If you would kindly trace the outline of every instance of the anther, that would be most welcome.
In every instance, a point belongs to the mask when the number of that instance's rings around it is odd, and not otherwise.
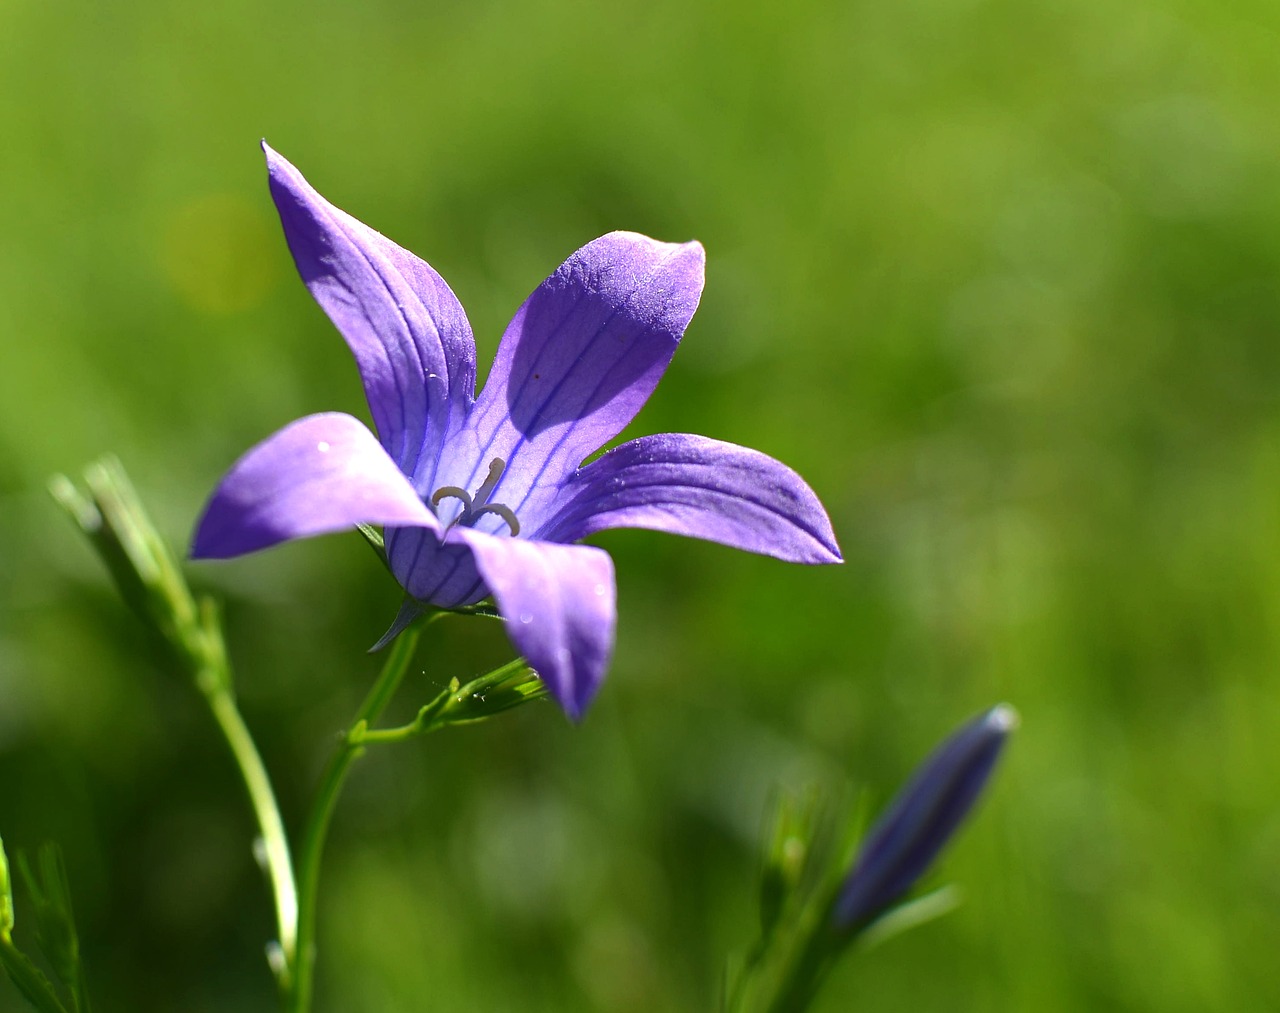
[[[455,498],[460,500],[464,503],[463,515],[470,514],[473,502],[471,495],[463,489],[455,486],[443,486],[434,493],[431,499],[432,505],[438,505],[444,498]]]
[[[436,507],[445,498],[457,498],[463,505],[460,514],[446,527],[446,531],[456,523],[470,524],[483,513],[491,513],[500,517],[508,526],[513,537],[519,534],[520,524],[513,510],[503,504],[486,502],[498,484],[505,469],[505,460],[496,457],[490,462],[488,475],[472,497],[466,490],[456,486],[444,486],[435,491],[429,502]]]
[[[487,504],[475,510],[473,516],[477,517],[485,513],[493,513],[499,516],[508,524],[512,537],[518,536],[520,529],[520,524],[514,512],[508,507],[502,504]]]

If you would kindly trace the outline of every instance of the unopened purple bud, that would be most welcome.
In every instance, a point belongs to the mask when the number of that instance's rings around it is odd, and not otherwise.
[[[933,862],[976,802],[1011,731],[1018,725],[1018,715],[1011,706],[1001,703],[968,722],[945,740],[923,764],[864,839],[853,868],[837,897],[832,920],[839,929],[859,931],[905,894]]]

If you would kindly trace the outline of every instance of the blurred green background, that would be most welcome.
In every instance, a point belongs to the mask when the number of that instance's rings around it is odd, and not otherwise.
[[[211,487],[238,453],[295,416],[335,408],[367,416],[350,356],[295,276],[268,197],[258,139],[265,136],[331,200],[432,262],[468,307],[485,370],[506,321],[527,293],[576,246],[613,227],[706,244],[706,297],[664,382],[628,434],[689,430],[761,448],[800,470],[827,503],[848,562],[810,570],[645,531],[600,535],[618,565],[620,610],[617,656],[597,705],[576,729],[548,704],[366,757],[344,796],[325,871],[320,1012],[709,1010],[724,955],[752,938],[757,844],[768,794],[778,785],[861,784],[878,805],[934,742],[972,712],[1008,698],[1025,719],[992,792],[941,867],[967,894],[959,912],[841,967],[819,1010],[1250,1010],[1280,1007],[1280,461],[1280,59],[1280,10],[1272,2],[944,0],[754,3],[271,2],[90,4],[0,0],[0,828],[8,846],[65,845],[99,1010],[271,1010],[263,946],[273,930],[237,777],[194,693],[165,671],[44,489],[48,476],[117,452],[169,538],[182,547]],[[225,600],[243,707],[296,824],[335,733],[349,718],[378,663],[364,653],[395,612],[398,592],[354,533],[189,571]],[[443,683],[509,657],[504,637],[487,622],[455,620],[432,627],[399,705],[405,714]]]

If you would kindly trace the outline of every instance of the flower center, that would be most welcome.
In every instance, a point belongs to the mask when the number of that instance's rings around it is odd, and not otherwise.
[[[508,525],[512,538],[519,534],[520,524],[513,510],[500,503],[491,503],[487,500],[499,482],[505,468],[505,461],[499,457],[490,461],[488,475],[473,496],[464,489],[454,486],[442,486],[433,493],[430,502],[435,507],[445,498],[456,498],[462,503],[461,513],[447,525],[445,530],[460,522],[470,526],[481,516],[489,512],[498,516]]]

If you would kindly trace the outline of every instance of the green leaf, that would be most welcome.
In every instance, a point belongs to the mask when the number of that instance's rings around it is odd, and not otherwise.
[[[40,1013],[67,1013],[66,1009],[59,1000],[52,985],[27,957],[7,941],[0,941],[0,964],[23,997]]]
[[[23,853],[18,854],[18,866],[32,900],[37,944],[57,977],[71,992],[74,1008],[79,1013],[88,1013],[88,1003],[84,988],[78,938],[71,905],[69,884],[61,851],[56,845],[50,843],[41,846],[37,853],[36,868],[34,872]]]
[[[12,930],[15,924],[15,916],[11,882],[7,857],[4,850],[2,838],[0,840],[0,942],[9,942]]]

